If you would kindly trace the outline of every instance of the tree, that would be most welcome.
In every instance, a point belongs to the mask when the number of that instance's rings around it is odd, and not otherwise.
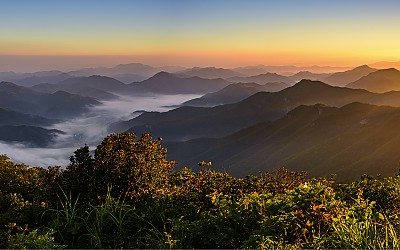
[[[168,177],[170,172],[174,165],[174,161],[167,161],[167,150],[161,146],[161,139],[153,140],[150,134],[146,133],[136,142],[136,134],[125,132],[107,136],[97,148],[95,152],[95,169],[97,181],[96,182],[97,188],[104,194],[109,186],[112,186],[113,191],[125,193],[132,198],[137,198],[143,195],[154,193],[166,186],[168,182]]]
[[[90,154],[89,146],[85,144],[85,146],[78,149],[74,152],[74,156],[70,156],[70,163],[67,167],[63,174],[63,187],[66,191],[71,193],[76,198],[79,194],[81,199],[90,199],[95,197],[96,191],[92,189],[95,185],[95,175],[94,160]]]

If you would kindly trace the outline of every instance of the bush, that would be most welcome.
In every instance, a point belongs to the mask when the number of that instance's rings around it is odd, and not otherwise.
[[[19,234],[13,235],[8,238],[8,248],[11,249],[61,249],[65,247],[64,245],[60,245],[56,243],[53,236],[54,232],[51,230],[40,233],[36,229],[26,234]]]
[[[214,171],[205,162],[197,172],[186,167],[174,173],[170,172],[175,162],[167,160],[166,150],[161,145],[160,140],[153,140],[149,134],[143,134],[139,141],[131,132],[108,135],[97,148],[92,156],[87,145],[75,152],[67,169],[61,172],[56,168],[41,169],[13,163],[5,156],[0,156],[0,215],[1,235],[0,248],[60,248],[64,246],[71,248],[399,248],[400,218],[400,177],[376,178],[364,176],[360,180],[345,184],[339,184],[330,179],[305,179],[305,173],[281,169],[256,176],[237,178],[225,172]],[[43,230],[48,225],[52,230]]]
[[[160,140],[153,140],[149,134],[143,134],[139,140],[136,140],[136,135],[131,133],[127,133],[112,134],[103,139],[102,143],[95,150],[94,158],[90,157],[88,145],[76,151],[74,156],[71,158],[71,162],[64,174],[64,186],[67,192],[71,191],[76,195],[79,190],[84,193],[84,197],[89,196],[93,199],[99,196],[104,199],[106,195],[108,187],[112,187],[113,195],[118,196],[125,193],[130,198],[136,200],[143,196],[156,193],[165,188],[168,182],[168,177],[175,162],[167,160],[166,150],[161,145]]]

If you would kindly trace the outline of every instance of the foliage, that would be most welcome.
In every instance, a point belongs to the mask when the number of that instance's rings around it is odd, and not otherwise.
[[[197,172],[187,167],[171,173],[174,162],[167,160],[166,150],[161,146],[160,140],[153,140],[149,134],[144,134],[138,141],[133,133],[121,133],[107,136],[92,155],[87,145],[75,151],[70,164],[65,171],[54,168],[41,169],[13,163],[5,156],[0,156],[0,212],[1,239],[0,248],[125,248],[313,248],[399,248],[400,218],[400,176],[381,178],[364,177],[349,183],[337,183],[332,179],[306,179],[305,172],[292,172],[283,168],[256,176],[237,178],[228,173],[213,171],[211,164],[202,161]]]
[[[56,232],[56,236],[59,242],[63,244],[67,245],[72,248],[79,246],[80,238],[83,232],[83,227],[84,221],[79,210],[83,211],[77,206],[78,204],[79,197],[73,198],[71,194],[67,195],[62,189],[62,197],[58,196],[60,201],[57,208],[52,208],[47,210],[42,216],[49,216],[51,220],[48,225]]]
[[[175,163],[166,159],[166,150],[161,145],[160,140],[153,140],[150,134],[143,134],[139,140],[136,140],[136,135],[131,133],[121,133],[117,134],[112,134],[103,139],[102,143],[97,147],[94,154],[94,159],[90,154],[88,145],[77,150],[71,158],[71,162],[64,174],[64,189],[71,192],[75,195],[82,193],[85,199],[94,199],[99,196],[104,198],[110,185],[116,191],[115,195],[124,194],[133,199],[136,199],[143,195],[148,195],[157,192],[165,187],[170,172]]]
[[[95,197],[95,193],[94,184],[95,180],[94,161],[90,154],[89,147],[90,146],[86,145],[83,147],[78,149],[74,152],[74,156],[70,156],[70,164],[67,166],[66,171],[63,172],[63,189],[68,191],[75,197],[79,195],[81,199],[86,200],[90,200],[90,198]]]
[[[35,228],[41,226],[41,214],[50,205],[54,203],[54,197],[57,190],[57,182],[60,174],[59,167],[49,167],[48,169],[40,168],[32,168],[23,164],[15,164],[9,160],[8,156],[0,155],[0,248],[4,248],[6,245],[5,237],[8,230],[7,226],[9,223],[21,225],[30,225]]]
[[[54,231],[50,230],[46,232],[39,233],[37,229],[25,234],[19,234],[13,235],[8,238],[8,248],[13,249],[61,249],[65,247],[64,245],[60,245],[55,242],[53,235]]]

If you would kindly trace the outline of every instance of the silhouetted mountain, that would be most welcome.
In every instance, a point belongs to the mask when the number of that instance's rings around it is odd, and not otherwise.
[[[105,76],[95,75],[91,75],[93,76],[85,77],[80,77],[70,78],[63,81],[58,84],[57,85],[70,88],[78,88],[82,86],[99,89],[100,90],[112,92],[117,92],[125,89],[127,85],[123,83],[113,78],[112,78]]]
[[[49,145],[55,138],[59,134],[63,134],[64,132],[59,130],[53,129],[50,130],[39,127],[22,125],[17,126],[0,126],[0,140],[7,142],[17,142],[25,144],[36,147],[45,147]]]
[[[25,86],[28,87],[43,83],[57,83],[66,79],[74,77],[73,75],[65,73],[62,73],[57,75],[43,76],[31,76],[26,78],[13,80],[13,82],[21,86]]]
[[[228,79],[229,81],[234,82],[241,83],[239,82],[246,83],[251,83],[264,84],[272,82],[282,82],[289,85],[293,85],[295,82],[291,79],[285,76],[280,75],[275,73],[267,73],[265,74],[258,75],[247,77],[232,77]]]
[[[0,107],[11,110],[23,113],[43,116],[51,118],[67,118],[82,114],[88,111],[89,106],[101,104],[98,101],[92,98],[75,95],[63,91],[59,91],[52,94],[42,93],[33,90],[29,88],[24,87],[8,82],[0,82]]]
[[[44,118],[44,117],[25,114],[14,111],[1,108],[0,109],[0,126],[9,125],[21,125],[42,126],[48,126],[57,122],[58,120]]]
[[[147,79],[148,77],[135,74],[113,74],[109,76],[111,77],[126,84],[130,84],[129,83],[142,81]]]
[[[94,98],[100,100],[111,100],[120,98],[118,96],[105,91],[94,88],[82,86],[75,88],[67,86],[59,86],[56,84],[52,84],[42,83],[44,84],[40,84],[30,87],[34,90],[40,92],[52,94],[58,91],[64,91],[73,94]]]
[[[400,70],[400,61],[389,62],[387,61],[380,61],[382,62],[378,62],[370,64],[369,66],[380,69],[395,68],[399,70]]]
[[[141,82],[133,83],[129,85],[131,94],[132,93],[149,92],[153,93],[164,94],[197,94],[213,92],[221,89],[232,83],[222,79],[205,79],[198,77],[179,77],[170,73],[164,72],[160,72],[148,79]]]
[[[347,85],[347,87],[352,88],[359,88],[368,90],[368,91],[380,93],[391,91],[396,91],[400,90],[400,71],[391,67],[390,69],[384,69],[373,72],[363,77],[358,80]]]
[[[272,121],[282,117],[288,112],[300,105],[311,105],[320,103],[332,106],[342,106],[355,101],[382,105],[400,106],[400,92],[393,92],[382,94],[371,93],[365,90],[336,87],[331,86],[318,81],[303,80],[293,86],[276,93],[262,92],[257,93],[239,103],[223,105],[211,108],[202,108],[185,106],[163,113],[152,112],[143,114],[135,118],[128,121],[115,124],[111,127],[111,131],[120,131],[127,130],[138,133],[149,132],[155,136],[161,136],[167,140],[176,140],[180,141],[203,137],[219,137],[227,135],[244,128],[260,122]]]
[[[94,75],[89,77],[80,77],[70,78],[63,81],[57,84],[42,84],[36,85],[31,88],[35,90],[46,93],[53,93],[57,91],[65,91],[73,94],[77,94],[83,96],[87,96],[102,100],[115,99],[119,97],[109,92],[123,92],[127,87],[127,85],[115,79],[109,77],[103,76]]]
[[[234,84],[231,84],[224,88],[218,91],[213,93],[209,93],[199,98],[193,99],[183,103],[182,105],[189,106],[206,107],[210,107],[220,105],[233,103],[238,102],[258,92],[277,92],[285,88],[289,87],[289,85],[282,83],[268,83],[264,85],[260,85],[255,83],[238,83]]]
[[[226,79],[231,77],[240,76],[245,76],[242,74],[229,69],[212,67],[201,68],[199,67],[193,67],[195,68],[187,69],[176,73],[183,74],[189,76],[195,76],[207,79],[212,79],[221,78]]]
[[[367,75],[377,70],[366,65],[362,65],[353,69],[342,72],[337,72],[326,78],[323,81],[331,85],[336,86],[346,86],[346,85],[359,79],[362,77]]]
[[[347,180],[357,178],[364,174],[380,174],[393,176],[398,172],[400,136],[397,129],[400,125],[400,109],[386,106],[376,106],[358,103],[353,103],[340,108],[327,107],[323,105],[301,106],[291,111],[284,117],[276,121],[267,123],[261,123],[220,139],[198,139],[186,142],[176,143],[164,143],[169,150],[169,157],[175,160],[182,166],[196,166],[198,161],[213,161],[213,168],[224,168],[234,175],[243,176],[271,170],[278,167],[284,166],[290,169],[307,171],[311,177],[318,176],[328,176],[333,173],[338,174],[338,180]]]
[[[315,80],[320,80],[320,81],[328,77],[333,74],[325,73],[318,73],[320,74],[309,72],[311,71],[301,71],[291,76],[289,76],[289,78],[296,82],[302,80],[302,79]]]

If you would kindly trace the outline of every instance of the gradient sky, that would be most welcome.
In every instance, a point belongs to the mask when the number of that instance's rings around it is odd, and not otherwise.
[[[41,56],[41,63],[63,56],[68,56],[67,65],[72,66],[78,60],[93,60],[94,56],[102,56],[102,64],[111,63],[137,60],[155,65],[160,64],[191,66],[201,65],[224,66],[228,67],[255,64],[264,64],[277,65],[288,64],[307,65],[314,64],[340,66],[347,66],[384,61],[400,61],[400,1],[340,0],[331,1],[283,0],[270,1],[266,0],[195,0],[142,0],[34,0],[0,0],[0,57],[3,69],[5,58],[16,55],[11,61],[16,60],[15,64],[29,56]]]

